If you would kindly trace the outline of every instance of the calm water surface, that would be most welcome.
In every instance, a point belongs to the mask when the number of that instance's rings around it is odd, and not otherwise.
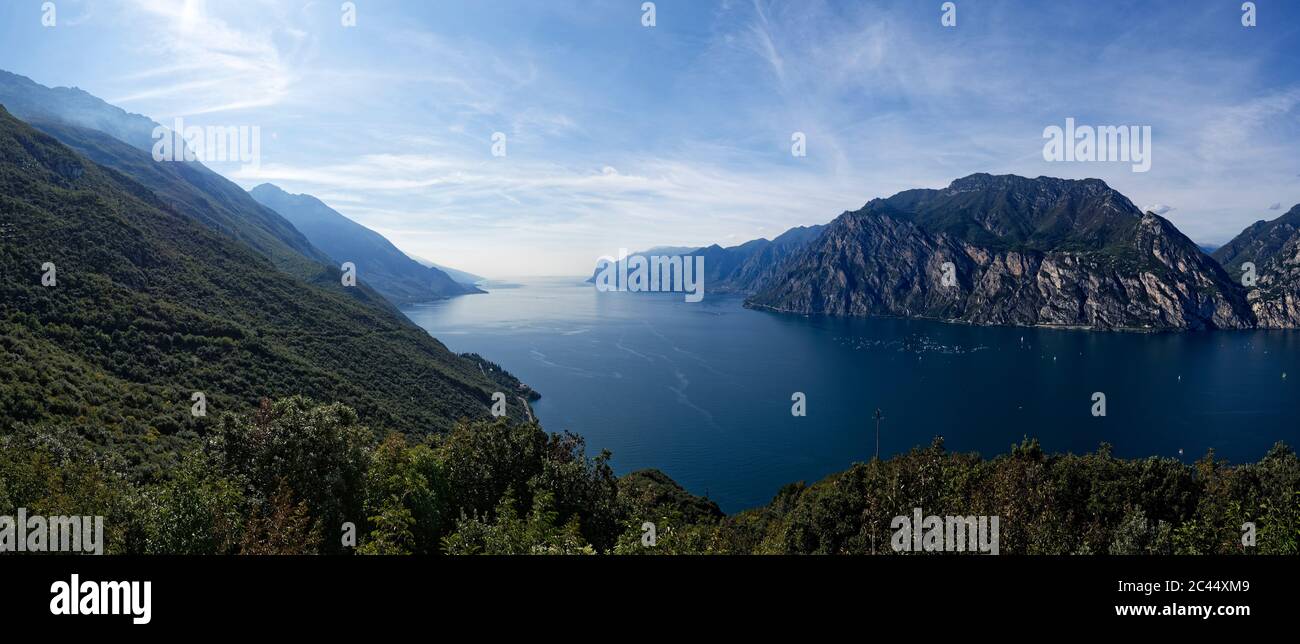
[[[1213,448],[1219,456],[1235,462],[1259,459],[1275,441],[1300,444],[1300,332],[1274,331],[1144,334],[978,327],[909,320],[810,318],[745,310],[739,297],[708,294],[701,303],[684,303],[681,294],[600,293],[580,278],[534,278],[512,283],[486,283],[488,293],[404,309],[405,314],[456,352],[476,352],[498,363],[543,394],[534,408],[547,431],[571,430],[586,437],[590,453],[611,449],[619,473],[650,467],[661,469],[695,494],[707,494],[729,512],[767,503],[783,483],[813,481],[874,455],[875,433],[871,412],[882,408],[881,456],[898,453],[942,435],[949,449],[995,456],[1026,435],[1038,438],[1048,451],[1086,452],[1106,440],[1121,457],[1166,456],[1193,460]],[[791,416],[792,393],[806,394],[807,416]],[[1093,392],[1106,394],[1106,417],[1091,416]]]

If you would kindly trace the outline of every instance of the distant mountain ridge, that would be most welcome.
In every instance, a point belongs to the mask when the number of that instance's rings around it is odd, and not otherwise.
[[[774,269],[793,253],[817,237],[823,225],[794,227],[772,240],[762,238],[725,248],[715,244],[705,247],[661,246],[642,251],[629,253],[628,257],[677,256],[689,257],[704,256],[705,288],[709,292],[751,293],[760,288],[772,276]],[[600,269],[598,268],[587,281],[593,284]],[[619,265],[615,262],[615,271]]]
[[[447,274],[458,283],[470,286],[474,286],[488,279],[482,276],[448,267],[431,261],[425,258],[413,255],[407,253],[408,257],[425,267],[437,268]]]
[[[353,221],[312,196],[304,194],[292,195],[271,184],[261,184],[249,192],[256,201],[286,218],[316,246],[332,257],[335,263],[351,262],[357,266],[358,279],[375,289],[396,305],[419,303],[459,295],[485,292],[478,288],[460,283],[438,268],[424,266],[401,251],[380,234]]]
[[[1131,201],[1098,179],[1074,180],[978,174],[953,181],[946,189],[907,190],[887,199],[874,199],[860,210],[843,214],[781,266],[766,287],[746,301],[752,307],[804,314],[922,317],[991,325],[1038,325],[1111,329],[1176,329],[1247,328],[1255,324],[1244,294],[1218,264],[1162,217],[1137,209]]]

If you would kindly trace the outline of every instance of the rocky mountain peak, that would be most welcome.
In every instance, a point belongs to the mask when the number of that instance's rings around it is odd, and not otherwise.
[[[1254,323],[1241,291],[1233,286],[1227,274],[1163,217],[1138,210],[1131,201],[1098,179],[1077,180],[977,174],[956,180],[943,190],[907,190],[888,198],[872,200],[863,210],[836,218],[815,241],[788,260],[768,284],[748,301],[751,306],[789,312],[858,316],[924,317],[996,325],[1046,325],[1103,329],[1242,328]]]

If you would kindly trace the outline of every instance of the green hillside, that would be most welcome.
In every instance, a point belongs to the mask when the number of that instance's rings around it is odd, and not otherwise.
[[[164,202],[197,219],[205,225],[237,239],[270,259],[278,267],[298,277],[325,284],[324,266],[333,263],[329,256],[315,247],[289,222],[273,211],[260,205],[237,185],[198,162],[155,162],[152,157],[153,131],[157,124],[142,115],[128,113],[80,90],[68,88],[48,88],[22,76],[0,71],[0,102],[12,115],[45,132],[97,164],[122,172],[151,190]]]
[[[174,199],[164,199],[121,173],[99,166],[0,108],[0,292],[0,432],[71,433],[89,440],[103,451],[130,460],[130,471],[150,475],[173,463],[179,448],[200,434],[219,412],[253,410],[262,398],[299,394],[349,404],[365,422],[411,434],[448,430],[459,418],[486,418],[495,386],[472,361],[460,358],[390,308],[373,291],[341,288],[334,273],[332,287],[313,286],[277,268],[265,255],[200,223],[200,216],[182,209],[195,197],[176,185]],[[209,417],[191,416],[192,392],[206,394]],[[45,263],[55,264],[56,286],[41,286]],[[521,405],[510,405],[512,416],[526,417]]]

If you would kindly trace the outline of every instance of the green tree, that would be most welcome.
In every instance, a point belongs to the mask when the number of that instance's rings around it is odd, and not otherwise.
[[[215,471],[202,453],[196,451],[187,456],[174,478],[156,487],[149,496],[147,507],[152,518],[148,523],[147,552],[154,554],[233,554],[242,540],[243,516],[243,499],[237,483]]]
[[[448,505],[449,497],[447,481],[435,452],[426,445],[409,446],[401,434],[391,434],[373,451],[365,479],[365,498],[364,511],[372,528],[358,550],[365,554],[437,554],[443,535],[452,528]]]
[[[525,516],[520,516],[513,493],[508,491],[500,500],[493,520],[489,521],[481,517],[462,517],[457,530],[444,540],[444,550],[451,555],[481,554],[498,555],[549,554],[595,554],[595,549],[583,540],[577,516],[562,524],[557,523],[559,515],[554,508],[552,495],[548,492],[541,492],[535,495],[532,510]]]
[[[285,509],[274,506],[283,484],[293,502],[301,501],[319,527],[318,533],[332,536],[314,545],[324,552],[339,552],[342,547],[339,539],[331,538],[340,534],[344,522],[361,523],[363,516],[365,472],[369,463],[373,434],[358,423],[356,413],[342,404],[318,405],[303,397],[291,397],[273,402],[265,401],[251,417],[223,414],[211,439],[210,449],[224,474],[238,479],[244,486],[244,493],[255,511],[264,521]]]

